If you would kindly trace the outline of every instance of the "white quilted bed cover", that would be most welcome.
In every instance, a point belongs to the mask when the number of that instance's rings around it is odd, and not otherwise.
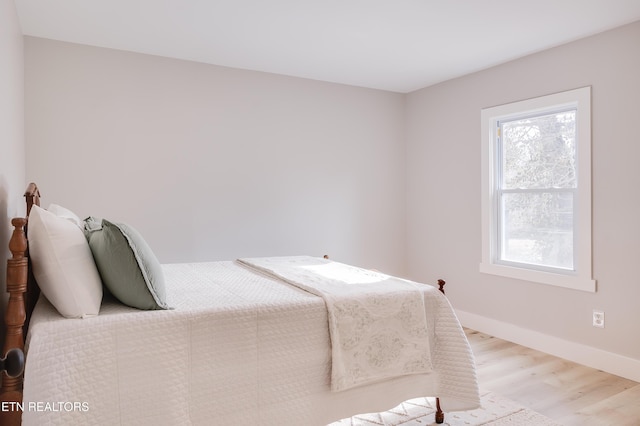
[[[326,308],[322,299],[285,283],[254,272],[234,262],[202,263],[164,265],[169,304],[176,309],[165,311],[139,311],[105,299],[99,316],[85,319],[65,319],[42,297],[33,315],[27,340],[23,425],[323,425],[355,414],[387,410],[407,399],[422,396],[440,396],[444,411],[472,409],[480,406],[473,356],[463,332],[446,298],[431,286],[423,286],[434,372],[402,377],[338,392],[330,392],[331,356]]]

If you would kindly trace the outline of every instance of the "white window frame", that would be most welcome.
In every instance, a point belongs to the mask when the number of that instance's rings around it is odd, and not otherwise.
[[[596,292],[596,282],[592,277],[592,226],[591,215],[592,211],[591,190],[591,87],[577,89],[526,100],[483,109],[481,113],[482,149],[482,259],[479,272],[567,288],[592,292]],[[574,239],[575,261],[573,270],[558,270],[550,271],[526,265],[507,265],[498,263],[498,208],[496,196],[498,166],[497,135],[497,123],[502,120],[525,114],[541,114],[551,109],[576,107],[577,192],[574,204]]]

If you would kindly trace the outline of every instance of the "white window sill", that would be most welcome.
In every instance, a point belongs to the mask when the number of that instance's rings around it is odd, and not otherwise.
[[[480,272],[483,273],[495,275],[522,280],[550,285],[566,288],[590,292],[596,292],[596,281],[592,279],[573,275],[559,274],[507,266],[494,264],[480,263]]]

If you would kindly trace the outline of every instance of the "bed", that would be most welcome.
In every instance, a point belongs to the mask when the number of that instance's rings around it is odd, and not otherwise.
[[[160,265],[165,286],[161,297],[167,304],[162,310],[125,306],[117,290],[101,293],[99,313],[81,318],[64,318],[59,305],[40,295],[28,255],[34,259],[35,240],[27,244],[27,218],[14,218],[10,248],[12,255],[7,264],[7,290],[10,295],[5,317],[6,333],[3,355],[13,349],[23,350],[26,355],[24,374],[13,378],[3,372],[0,394],[0,425],[187,424],[323,425],[358,414],[385,411],[408,399],[426,396],[438,397],[437,423],[443,423],[443,411],[475,409],[480,403],[473,356],[462,329],[446,297],[434,286],[414,283],[321,258],[303,256]],[[397,319],[415,339],[398,354],[395,337],[368,343],[367,351],[383,346],[386,354],[412,358],[404,361],[400,370],[393,370],[379,352],[365,355],[385,372],[369,372],[359,363],[365,350],[344,348],[361,343],[355,329],[361,328],[365,317],[344,316],[345,298],[328,294],[326,288],[309,287],[317,270],[329,269],[382,283],[413,288],[411,301],[419,300],[420,314],[416,314],[411,302],[401,302],[404,317]],[[35,229],[40,197],[36,184],[30,184],[25,194],[30,225]],[[302,282],[288,274],[292,264],[305,267]],[[408,327],[413,315],[424,319],[424,327]],[[394,295],[387,302],[400,303]],[[335,340],[339,329],[343,340]]]

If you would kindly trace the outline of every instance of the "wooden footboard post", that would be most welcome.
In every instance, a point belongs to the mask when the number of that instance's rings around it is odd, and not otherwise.
[[[2,354],[4,358],[10,349],[15,348],[24,351],[24,340],[23,327],[26,319],[25,302],[24,295],[27,289],[28,261],[25,255],[27,248],[27,242],[24,229],[27,221],[23,218],[13,218],[12,223],[14,230],[9,245],[13,257],[7,261],[6,291],[10,293],[5,315],[6,335]],[[22,390],[23,376],[12,377],[2,372],[2,386],[0,390],[0,402],[2,406],[0,412],[0,425],[20,425],[22,410],[18,409],[22,402]]]
[[[435,422],[438,424],[442,424],[444,421],[444,413],[441,408],[440,406],[440,402],[439,398],[436,398],[436,405]],[[444,287],[446,283],[444,280],[440,279],[439,278],[437,282],[439,287],[438,289],[444,294],[445,294]]]
[[[441,408],[440,406],[440,402],[439,398],[436,398],[436,405],[435,422],[438,424],[442,424],[444,421],[444,413]]]

